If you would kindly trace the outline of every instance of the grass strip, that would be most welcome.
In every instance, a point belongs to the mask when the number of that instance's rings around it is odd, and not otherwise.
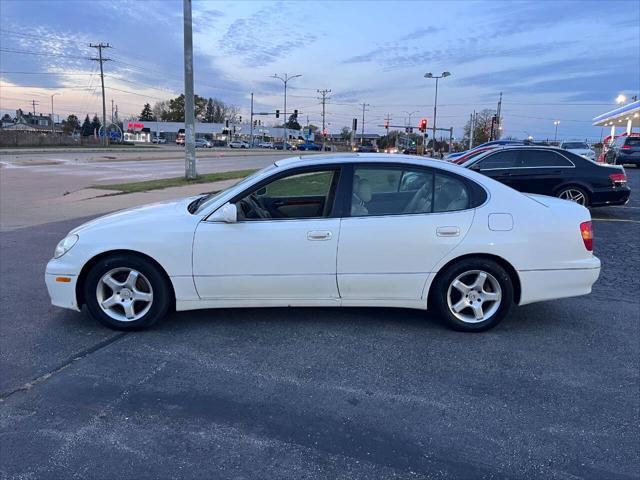
[[[241,179],[251,174],[257,170],[254,169],[241,170],[203,174],[198,176],[195,180],[188,180],[182,177],[169,178],[137,182],[100,185],[93,185],[92,188],[120,191],[124,193],[131,193],[142,192],[189,185],[222,181],[233,179]]]

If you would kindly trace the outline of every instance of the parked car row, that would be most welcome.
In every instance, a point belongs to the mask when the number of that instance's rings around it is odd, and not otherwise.
[[[627,204],[630,194],[630,190],[627,184],[627,177],[623,167],[618,165],[599,164],[571,151],[552,147],[546,147],[507,145],[482,152],[464,162],[461,166],[474,170],[522,192],[546,195],[573,201],[587,207]]]

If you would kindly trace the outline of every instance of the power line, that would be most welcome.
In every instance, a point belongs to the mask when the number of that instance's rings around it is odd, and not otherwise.
[[[33,55],[53,57],[67,58],[82,59],[86,60],[89,58],[81,56],[64,54],[59,54],[48,52],[49,53],[31,51],[19,50],[0,48],[0,52]]]
[[[9,74],[14,75],[12,74],[29,75],[54,75],[75,76],[90,76],[90,73],[77,73],[55,72],[35,72],[13,71],[0,71],[0,75]]]

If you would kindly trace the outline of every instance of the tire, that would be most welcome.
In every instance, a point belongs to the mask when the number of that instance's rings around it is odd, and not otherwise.
[[[575,202],[583,206],[587,207],[590,205],[590,201],[589,194],[582,188],[574,185],[570,185],[561,188],[556,194],[557,197],[563,199]]]
[[[467,258],[452,264],[438,275],[431,290],[430,303],[448,327],[458,331],[471,332],[479,332],[488,330],[499,324],[508,313],[513,305],[514,291],[512,281],[509,275],[502,266],[492,260],[480,258]],[[484,277],[484,282],[477,281]]]
[[[91,267],[83,286],[84,299],[90,314],[103,325],[116,330],[140,330],[148,327],[164,317],[173,300],[172,291],[164,274],[157,266],[141,257],[130,254],[119,254],[101,259]],[[137,276],[130,273],[136,272]]]

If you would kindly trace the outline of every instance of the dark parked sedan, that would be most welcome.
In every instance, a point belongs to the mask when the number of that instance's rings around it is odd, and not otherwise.
[[[628,201],[630,193],[624,168],[620,166],[598,164],[566,150],[547,147],[519,146],[508,146],[491,150],[468,161],[463,166],[480,172],[521,192],[549,195],[573,201],[585,206],[623,205]]]

